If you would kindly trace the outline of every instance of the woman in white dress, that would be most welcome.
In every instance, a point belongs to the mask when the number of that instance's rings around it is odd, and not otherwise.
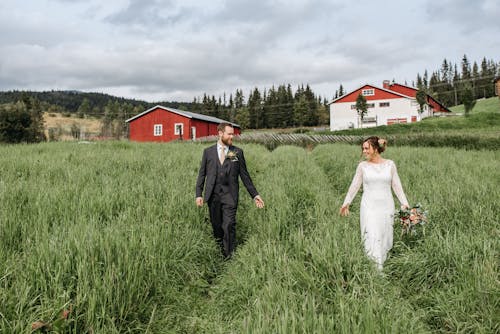
[[[404,193],[395,163],[391,160],[382,158],[380,154],[385,150],[386,140],[374,136],[366,139],[362,145],[362,153],[366,159],[359,164],[340,211],[341,216],[349,216],[349,206],[363,184],[363,191],[360,209],[360,228],[366,254],[376,263],[378,269],[382,270],[384,261],[386,260],[388,251],[393,247],[393,215],[395,211],[395,206],[391,190],[395,193],[402,207],[408,207],[408,202]]]

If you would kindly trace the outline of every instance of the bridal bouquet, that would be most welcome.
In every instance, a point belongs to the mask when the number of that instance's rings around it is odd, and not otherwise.
[[[397,210],[394,215],[395,221],[400,223],[402,230],[400,235],[413,235],[417,234],[417,228],[419,225],[421,226],[428,222],[428,217],[427,219],[428,212],[422,208],[421,204],[419,203],[409,208]]]

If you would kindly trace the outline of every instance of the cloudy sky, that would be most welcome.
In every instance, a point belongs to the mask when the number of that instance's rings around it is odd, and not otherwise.
[[[190,101],[206,93],[217,97],[243,89],[245,97],[253,87],[261,89],[289,83],[295,88],[301,84],[309,84],[316,94],[331,99],[341,83],[348,91],[366,83],[378,85],[385,79],[411,84],[418,72],[438,70],[444,58],[459,64],[465,53],[471,62],[486,59],[500,60],[500,0],[417,0],[410,2],[395,0],[380,1],[374,0],[276,0],[272,1],[244,0],[0,0],[0,90],[76,90],[105,93],[153,102],[164,101]]]

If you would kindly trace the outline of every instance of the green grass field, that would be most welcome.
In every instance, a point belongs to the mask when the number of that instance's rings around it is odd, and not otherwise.
[[[251,174],[266,203],[266,209],[257,210],[243,188],[238,215],[238,248],[233,260],[224,262],[211,235],[207,209],[194,206],[194,185],[204,145],[190,143],[148,144],[109,142],[95,144],[49,143],[0,147],[0,321],[0,333],[30,333],[32,323],[39,321],[50,323],[54,332],[73,333],[377,333],[381,332],[444,333],[494,333],[500,331],[499,225],[500,179],[500,154],[498,150],[470,151],[447,148],[390,147],[385,155],[397,163],[401,179],[410,202],[421,202],[430,212],[430,222],[423,235],[413,239],[401,239],[396,229],[394,247],[386,264],[384,276],[379,276],[363,253],[359,232],[359,194],[353,204],[350,218],[340,218],[338,212],[360,157],[360,147],[339,144],[321,145],[310,151],[297,147],[284,146],[270,152],[260,145],[243,145]],[[71,310],[67,320],[58,320],[62,310]]]
[[[493,113],[497,112],[496,113],[500,112],[500,99],[497,95],[497,97],[493,97],[484,99],[480,99],[476,100],[476,102],[475,106],[472,110],[471,113],[478,113],[482,112]],[[457,113],[464,113],[465,109],[463,103],[462,105],[454,106],[450,108],[451,111]]]

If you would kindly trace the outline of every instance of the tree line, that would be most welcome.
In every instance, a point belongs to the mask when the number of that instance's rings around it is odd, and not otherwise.
[[[262,93],[257,87],[250,91],[247,99],[241,89],[237,89],[234,95],[230,94],[228,99],[225,94],[217,99],[213,96],[204,95],[202,99],[196,97],[192,104],[193,112],[228,120],[238,124],[243,128],[257,129],[262,128],[282,128],[308,126],[315,126],[329,123],[328,100],[315,95],[309,85],[301,85],[293,92],[290,84],[281,84],[277,88],[273,86],[269,89],[265,89]]]
[[[45,138],[43,120],[43,112],[39,100],[24,93],[16,103],[2,104],[0,106],[0,142],[13,143],[27,142],[29,143],[45,141]]]
[[[424,90],[447,107],[469,103],[470,100],[493,97],[495,95],[494,84],[494,79],[500,76],[500,64],[492,60],[487,60],[484,56],[479,65],[475,60],[472,64],[465,53],[459,65],[446,59],[444,59],[440,68],[434,71],[429,75],[426,69],[423,75],[417,74],[416,82],[413,86]]]
[[[43,112],[58,113],[69,116],[74,115],[81,118],[90,117],[100,118],[102,123],[101,136],[119,138],[127,136],[127,126],[125,120],[158,104],[169,107],[215,117],[237,123],[243,128],[257,129],[262,128],[281,128],[326,125],[329,121],[328,98],[315,95],[309,85],[299,85],[293,92],[291,84],[282,84],[262,91],[256,87],[245,96],[243,90],[237,88],[234,94],[218,96],[203,94],[203,98],[195,97],[192,102],[165,102],[150,103],[138,100],[122,98],[100,93],[89,93],[74,91],[52,91],[44,92],[16,91],[0,92],[0,141],[9,142],[38,141],[43,140],[43,120],[41,116]],[[474,99],[491,97],[495,95],[493,80],[500,75],[500,66],[497,62],[483,58],[480,64],[474,61],[471,65],[465,54],[459,66],[444,58],[440,69],[434,71],[429,75],[426,69],[423,75],[417,74],[416,81],[410,85],[431,95],[447,107],[460,104],[473,105]],[[330,99],[335,99],[346,94],[341,83]]]

